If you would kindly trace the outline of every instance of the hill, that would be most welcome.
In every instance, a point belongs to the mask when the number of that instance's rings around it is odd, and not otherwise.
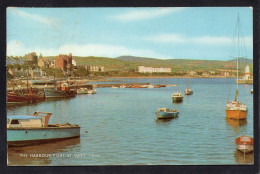
[[[236,60],[225,61],[215,60],[205,60],[183,59],[161,59],[141,57],[131,56],[122,56],[114,58],[102,57],[97,57],[91,56],[85,57],[73,56],[73,59],[80,65],[91,65],[104,66],[106,71],[122,71],[137,70],[138,66],[162,67],[167,67],[172,68],[172,72],[179,71],[202,70],[206,70],[211,71],[209,70],[224,69],[234,69],[236,66]],[[241,67],[245,67],[245,63],[249,63],[252,73],[252,64],[253,60],[249,59],[241,58],[242,63],[240,63]],[[51,56],[47,58],[55,58]]]

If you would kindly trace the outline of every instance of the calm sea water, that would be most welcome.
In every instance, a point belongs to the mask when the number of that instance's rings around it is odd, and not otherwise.
[[[239,99],[248,105],[248,115],[246,120],[242,121],[226,120],[225,113],[225,105],[227,101],[234,99],[236,86],[235,79],[190,79],[190,86],[193,90],[194,94],[190,96],[184,96],[183,103],[173,103],[171,95],[175,91],[183,92],[186,87],[186,79],[167,79],[167,84],[178,84],[178,86],[162,88],[148,89],[150,88],[136,89],[126,88],[122,89],[106,88],[98,88],[96,95],[79,95],[74,98],[66,99],[45,101],[38,104],[15,107],[10,107],[6,110],[8,115],[23,114],[31,115],[35,111],[53,112],[50,123],[64,123],[79,124],[81,127],[81,137],[60,142],[27,147],[13,148],[8,148],[8,157],[9,165],[148,165],[176,165],[217,164],[253,164],[253,154],[244,155],[236,150],[235,138],[244,134],[253,136],[253,96],[249,91],[254,87],[251,85],[239,85]],[[155,112],[158,107],[176,108],[179,112],[179,117],[175,119],[165,121],[157,119]],[[165,79],[141,79],[140,82],[165,83]],[[128,79],[123,82],[133,82],[133,79]],[[42,157],[34,156],[41,153]]]

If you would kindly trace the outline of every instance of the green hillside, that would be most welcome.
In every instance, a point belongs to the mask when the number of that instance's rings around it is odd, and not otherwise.
[[[86,57],[73,56],[73,58],[77,63],[79,65],[91,65],[104,66],[105,71],[128,71],[133,70],[131,71],[137,70],[138,66],[163,67],[167,67],[172,68],[172,72],[181,71],[188,71],[192,70],[197,71],[202,70],[208,70],[206,71],[221,69],[236,69],[236,62],[233,60],[228,61],[208,60],[204,60],[182,59],[162,59],[150,58],[130,56],[122,56],[115,58],[100,57],[96,57],[92,56]],[[253,64],[251,63],[253,59],[248,59],[247,63],[248,63],[252,73]],[[244,59],[240,65],[242,72],[246,64]],[[48,59],[54,60],[55,56],[49,56]]]

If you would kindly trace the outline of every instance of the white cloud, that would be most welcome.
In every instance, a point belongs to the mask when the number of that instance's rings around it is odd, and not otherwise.
[[[222,37],[210,36],[192,37],[188,37],[184,35],[176,34],[158,34],[158,35],[147,37],[144,38],[144,40],[153,42],[158,43],[165,43],[170,44],[168,43],[175,44],[203,44],[208,45],[206,44],[215,45],[231,45],[232,41],[232,38],[228,37]],[[245,45],[252,47],[253,43],[252,37],[248,36],[244,38]]]
[[[137,9],[121,14],[116,16],[112,16],[112,18],[118,20],[122,22],[131,21],[147,19],[149,19],[166,15],[183,10],[185,8],[177,7],[166,7],[160,8],[156,7],[158,8],[151,8],[141,9]]]
[[[164,55],[162,55],[157,53],[152,50],[144,49],[134,49],[116,45],[96,44],[85,44],[87,45],[70,44],[64,45],[57,49],[32,48],[28,48],[26,49],[23,45],[23,44],[18,41],[10,41],[7,45],[7,55],[10,56],[22,56],[30,52],[35,52],[39,55],[41,52],[43,56],[55,56],[59,54],[67,54],[72,53],[72,55],[77,56],[94,56],[113,57],[111,58],[116,57],[124,55],[129,55],[145,57],[159,58],[163,58],[166,59],[171,57]]]
[[[47,17],[45,17],[38,15],[26,12],[23,11],[18,8],[9,7],[8,9],[7,7],[7,11],[22,18],[32,20],[40,23],[46,25],[54,27],[57,27],[57,21],[54,21],[54,20]]]

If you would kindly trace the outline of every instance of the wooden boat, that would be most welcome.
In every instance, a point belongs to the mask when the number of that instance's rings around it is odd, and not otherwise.
[[[27,94],[20,94],[13,92],[7,92],[7,104],[17,104],[28,103],[32,103],[40,101],[43,101],[45,98],[45,94],[43,93],[32,93],[32,89],[30,87],[29,89],[29,93]]]
[[[160,119],[167,119],[171,118],[178,117],[179,112],[175,109],[171,110],[173,109],[163,108],[158,108],[158,110],[156,112],[156,116]]]
[[[251,94],[253,94],[253,89],[251,89]]]
[[[75,97],[75,96],[77,92],[76,90],[70,89],[69,85],[65,83],[64,83],[60,86],[62,87],[50,88],[44,88],[45,98],[62,98]]]
[[[172,95],[173,102],[179,102],[183,101],[183,95],[182,94],[178,92],[174,92]]]
[[[187,87],[184,92],[185,95],[192,95],[193,94],[193,90],[189,88],[189,80],[187,78]]]
[[[235,143],[236,141],[237,148],[238,150],[244,153],[249,153],[253,151],[254,149],[254,142],[252,137],[246,135],[242,135],[244,136],[241,136],[237,138],[236,137]]]
[[[52,114],[53,113],[41,112],[35,112],[32,116],[22,115],[8,116],[7,119],[7,142],[8,146],[21,146],[37,144],[51,141],[55,141],[78,137],[80,136],[80,127],[77,125],[72,125],[68,123],[64,124],[56,124],[54,125],[48,124],[50,118]]]
[[[12,92],[7,92],[7,104],[19,104],[26,103],[30,103],[31,98],[27,96],[20,94]]]
[[[226,116],[227,118],[236,119],[246,119],[248,111],[247,105],[243,104],[238,99],[238,58],[241,57],[243,57],[238,53],[241,51],[237,51],[236,59],[237,61],[237,81],[236,79],[237,86],[235,96],[235,100],[231,101],[228,101],[225,108]],[[236,36],[238,36],[234,41],[237,41],[234,43],[238,43],[238,44],[236,49],[239,50],[240,48],[239,43],[239,30],[237,27],[237,31]],[[237,21],[237,25],[238,27],[240,26],[239,15]]]
[[[74,97],[76,95],[76,91],[70,90],[62,90],[58,88],[44,88],[45,98],[63,98]]]

